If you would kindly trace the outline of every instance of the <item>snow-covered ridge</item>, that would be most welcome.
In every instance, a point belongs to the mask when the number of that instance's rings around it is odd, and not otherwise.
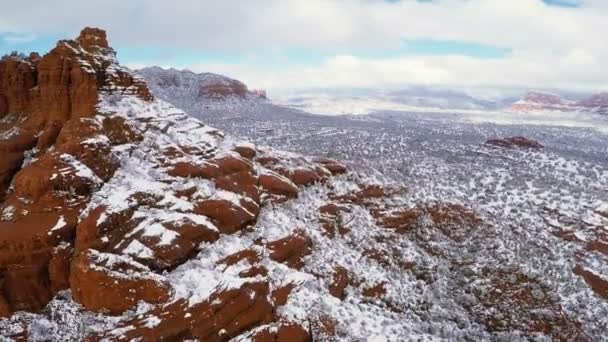
[[[521,99],[511,105],[510,110],[517,112],[550,111],[578,112],[585,113],[608,114],[608,93],[600,93],[581,100],[572,100],[564,99],[560,95],[538,92],[529,92]]]

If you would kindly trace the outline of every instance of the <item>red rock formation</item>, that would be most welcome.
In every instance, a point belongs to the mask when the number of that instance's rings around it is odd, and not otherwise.
[[[62,41],[44,57],[9,56],[0,61],[0,148],[3,157],[0,163],[0,316],[8,316],[18,311],[40,311],[60,292],[69,288],[73,300],[86,310],[108,315],[119,315],[147,303],[145,314],[118,318],[114,324],[129,329],[99,332],[86,338],[165,340],[199,339],[209,341],[225,341],[243,334],[283,341],[307,341],[312,338],[304,327],[284,321],[277,310],[300,285],[294,282],[276,283],[269,265],[301,269],[312,250],[312,239],[300,230],[276,241],[256,240],[248,249],[225,256],[211,266],[216,275],[234,282],[208,289],[207,297],[191,302],[168,275],[177,273],[193,264],[181,265],[203,252],[223,234],[245,235],[254,227],[266,199],[289,199],[297,197],[300,188],[346,171],[344,166],[333,160],[287,156],[259,150],[252,146],[226,144],[222,134],[181,113],[161,113],[152,119],[147,113],[135,113],[137,105],[124,112],[113,101],[130,101],[143,106],[152,98],[145,84],[117,64],[104,31],[86,27],[77,39]],[[50,313],[62,296],[58,296],[40,315]],[[27,338],[29,322],[24,322],[24,330],[12,335]],[[204,91],[219,94],[227,89],[210,87]],[[227,90],[238,95],[242,91],[236,84]],[[277,327],[266,334],[261,332],[268,326]],[[264,159],[273,167],[265,168],[260,164]],[[127,162],[140,163],[133,167],[125,166]],[[157,134],[162,138],[148,144]],[[153,102],[150,107],[163,106],[158,102]]]
[[[289,198],[293,198],[297,197],[298,192],[298,188],[288,179],[280,175],[273,172],[268,172],[259,176],[259,184],[262,190],[266,193],[270,195],[274,195],[285,196]]]
[[[275,327],[262,330],[256,333],[255,334],[252,339],[253,342],[307,342],[312,341],[308,331],[301,326],[296,324],[283,324],[278,327]]]
[[[349,208],[346,206],[331,202],[320,207],[319,210],[320,217],[319,220],[322,226],[325,231],[325,235],[334,238],[338,233],[343,235],[348,233],[349,229],[345,228],[342,222],[340,214],[342,212],[348,212]]]
[[[51,257],[48,268],[49,277],[52,293],[55,294],[60,291],[70,288],[69,278],[71,257],[73,252],[73,247],[68,244],[63,244],[54,248],[52,251]]]
[[[144,83],[131,76],[114,61],[115,53],[108,45],[104,30],[85,28],[76,40],[61,41],[47,55],[40,57],[36,53],[24,58],[17,55],[6,56],[0,62],[0,117],[10,116],[0,128],[6,139],[0,142],[0,151],[5,157],[0,163],[0,199],[4,198],[0,210],[14,212],[10,221],[0,221],[0,241],[7,246],[0,251],[0,278],[5,280],[0,293],[11,310],[37,310],[43,307],[50,298],[51,294],[68,287],[67,276],[71,250],[54,248],[62,241],[70,241],[74,238],[76,219],[94,190],[110,178],[118,166],[106,145],[84,142],[117,125],[100,127],[89,118],[94,117],[101,92],[133,94],[150,101],[152,97]],[[122,133],[122,137],[110,136],[118,143],[132,137],[131,133]],[[26,165],[22,165],[26,156],[38,158]],[[6,192],[11,181],[14,187],[10,193]]]
[[[350,284],[348,272],[345,268],[341,267],[337,267],[333,275],[331,285],[330,283],[329,290],[333,296],[342,300],[344,299],[346,294],[345,291],[346,287]]]
[[[485,144],[488,145],[495,146],[512,149],[518,148],[527,149],[541,149],[545,147],[536,141],[525,137],[509,137],[511,138],[497,139],[493,139],[487,140]]]
[[[233,233],[242,229],[254,222],[257,216],[257,212],[252,212],[227,200],[207,200],[197,204],[194,210],[194,212],[211,218],[222,233],[229,234]]]
[[[310,238],[301,232],[298,232],[284,238],[268,243],[267,246],[270,251],[270,258],[278,262],[284,263],[289,266],[298,269],[304,266],[303,259],[304,257],[312,252],[312,242]]]
[[[257,153],[256,149],[252,146],[248,145],[239,145],[235,146],[234,151],[238,153],[243,157],[250,160],[253,160],[257,154]]]
[[[608,281],[607,281],[601,277],[579,265],[576,265],[573,271],[576,274],[582,277],[589,287],[600,296],[606,300],[608,300]]]
[[[70,283],[73,297],[87,309],[93,311],[107,311],[113,314],[118,314],[133,307],[138,301],[143,300],[150,303],[162,303],[169,298],[169,288],[142,265],[123,257],[110,254],[100,253],[94,250],[89,250],[80,254],[71,262]]]
[[[206,341],[227,341],[236,336],[257,326],[268,324],[274,321],[273,306],[268,300],[269,294],[269,287],[267,283],[261,282],[247,283],[239,288],[215,292],[204,302],[191,306],[187,302],[179,301],[166,306],[159,306],[144,316],[122,323],[123,327],[129,327],[121,340],[129,340],[135,338],[141,338],[145,341],[166,340],[184,340],[190,338],[194,338]],[[115,340],[117,336],[108,331],[98,336],[91,337],[95,339],[108,338]],[[153,318],[163,317],[157,324],[150,325],[149,321]]]
[[[318,158],[314,160],[316,161],[315,162],[321,165],[328,170],[334,175],[342,174],[346,172],[347,170],[345,166],[338,162],[332,159],[324,158]]]

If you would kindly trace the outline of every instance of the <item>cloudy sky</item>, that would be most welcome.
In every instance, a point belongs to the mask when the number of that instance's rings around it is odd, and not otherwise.
[[[608,58],[608,0],[248,0],[172,0],[111,0],[97,1],[65,0],[38,0],[20,1],[0,0],[0,54],[12,51],[48,51],[56,39],[76,36],[82,26],[104,27],[123,64],[133,67],[156,65],[222,73],[242,80],[252,87],[261,87],[277,92],[303,88],[337,88],[350,87],[384,89],[415,85],[440,86],[467,89],[556,89],[587,92],[608,91],[608,68],[604,65]]]

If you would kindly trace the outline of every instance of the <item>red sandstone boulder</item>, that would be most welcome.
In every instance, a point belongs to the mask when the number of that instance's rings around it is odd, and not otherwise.
[[[239,252],[234,253],[224,258],[217,263],[219,264],[223,264],[227,266],[231,266],[244,261],[249,264],[249,268],[244,270],[239,273],[239,276],[243,278],[253,278],[259,275],[262,276],[266,276],[268,271],[265,267],[259,264],[261,257],[258,252],[252,249],[247,249]]]
[[[336,161],[332,159],[324,158],[318,158],[314,160],[314,161],[322,166],[331,172],[332,175],[336,175],[346,173],[347,170],[345,166]]]
[[[236,152],[244,158],[249,159],[247,160],[252,160],[256,157],[257,153],[257,152],[254,146],[250,145],[241,144],[234,147],[234,151]]]
[[[255,202],[259,202],[258,178],[248,171],[241,171],[218,177],[215,180],[216,188],[228,191],[251,198]]]
[[[181,219],[181,220],[169,222],[165,222],[164,225],[168,228],[176,232],[181,236],[185,238],[190,241],[196,245],[202,242],[212,242],[216,241],[219,237],[219,232],[216,227],[214,227],[199,223],[196,223],[191,220],[187,219]]]
[[[255,159],[256,162],[265,167],[268,167],[275,164],[279,162],[279,159],[275,157],[266,155],[262,155],[264,156],[260,156]]]
[[[296,169],[290,175],[291,180],[297,185],[304,185],[304,186],[312,184],[312,183],[320,181],[322,177],[316,170],[310,169]]]
[[[88,250],[80,253],[71,263],[70,282],[73,298],[89,310],[97,312],[106,311],[112,314],[119,314],[134,307],[137,302],[141,300],[151,303],[162,303],[169,299],[170,291],[168,285],[163,283],[162,278],[153,274],[144,266],[121,256],[105,253],[101,253],[94,250]]]
[[[311,337],[306,329],[299,325],[295,324],[282,324],[277,327],[273,327],[265,329],[255,333],[251,340],[254,342],[307,342],[312,341]]]
[[[195,213],[206,216],[212,219],[220,231],[225,234],[231,234],[244,228],[253,223],[257,217],[257,212],[251,212],[242,206],[226,200],[208,200],[197,203],[194,209]]]
[[[297,285],[293,283],[289,283],[286,285],[284,285],[274,289],[272,293],[272,296],[274,304],[278,306],[282,306],[288,303],[289,297],[292,292],[297,286]]]
[[[245,172],[254,173],[253,164],[245,158],[239,156],[231,155],[223,156],[216,159],[214,159],[214,163],[220,168],[220,175],[226,175],[239,172]]]
[[[221,172],[218,166],[214,164],[206,163],[199,165],[189,163],[185,162],[178,162],[169,169],[168,174],[174,177],[185,177],[183,178],[196,177],[210,179],[219,176]]]
[[[264,192],[272,195],[276,195],[285,196],[289,198],[293,198],[297,197],[298,192],[298,188],[288,179],[276,173],[270,171],[265,173],[264,173],[259,176],[259,184]]]
[[[251,264],[257,263],[261,260],[258,252],[252,249],[247,249],[229,255],[219,261],[218,260],[218,264],[224,264],[228,266],[234,265],[244,260]]]
[[[266,245],[270,252],[270,258],[278,262],[284,263],[290,267],[298,269],[304,266],[304,262],[303,258],[312,252],[312,240],[307,236],[300,232],[298,232],[284,238],[270,242]]]
[[[417,208],[409,208],[411,209],[402,210],[391,213],[385,216],[378,217],[379,222],[385,227],[393,229],[399,233],[404,233],[411,230],[418,223],[419,219],[423,216],[423,212]]]

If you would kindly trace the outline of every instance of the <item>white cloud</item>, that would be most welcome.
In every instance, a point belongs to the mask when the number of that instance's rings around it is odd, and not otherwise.
[[[467,86],[512,86],[579,89],[587,90],[608,89],[608,70],[601,62],[608,60],[608,46],[605,42],[605,34],[608,30],[608,0],[586,0],[580,8],[564,8],[546,5],[541,0],[436,0],[432,3],[405,0],[395,3],[378,0],[265,0],[251,1],[229,0],[218,1],[184,0],[165,1],[145,0],[107,0],[91,6],[91,2],[62,0],[50,1],[37,0],[26,5],[15,1],[5,4],[0,15],[0,30],[37,34],[58,30],[73,36],[83,25],[97,25],[107,29],[114,44],[121,45],[203,49],[209,51],[228,51],[244,53],[259,49],[280,50],[295,48],[336,54],[320,63],[304,65],[269,65],[263,63],[211,64],[195,64],[190,67],[195,70],[219,71],[243,79],[253,85],[276,89],[307,86],[363,86],[376,87],[410,83],[462,85]],[[479,59],[461,56],[403,57],[370,59],[348,55],[355,51],[383,51],[393,49],[406,39],[427,39],[465,41],[508,48],[514,53],[503,60]]]
[[[251,86],[267,88],[277,92],[308,88],[335,88],[344,87],[367,88],[397,88],[404,85],[438,85],[469,89],[488,87],[495,89],[502,88],[519,89],[563,89],[575,91],[608,91],[608,73],[602,68],[601,61],[597,61],[583,52],[575,51],[560,58],[552,57],[540,62],[530,59],[526,56],[514,56],[504,59],[480,59],[464,56],[446,56],[408,57],[381,59],[366,59],[353,56],[335,56],[318,65],[308,66],[281,66],[269,65],[253,67],[245,64],[198,64],[190,66],[191,70],[199,72],[209,71],[231,76],[242,80]]]

